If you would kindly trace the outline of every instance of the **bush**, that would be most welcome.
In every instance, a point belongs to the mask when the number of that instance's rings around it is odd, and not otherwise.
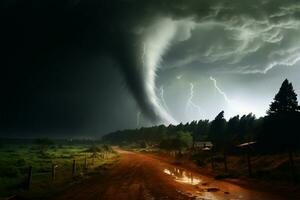
[[[84,151],[84,152],[93,153],[97,153],[102,152],[102,148],[100,148],[100,147],[96,145],[92,145],[91,147]]]
[[[40,151],[41,152],[45,152],[50,146],[54,144],[54,141],[48,138],[40,138],[35,141],[35,142],[37,146]]]
[[[222,156],[216,156],[212,159],[214,159],[214,161],[219,163],[224,162],[224,157]]]
[[[14,178],[19,177],[21,176],[20,172],[16,167],[10,166],[0,166],[0,177]]]
[[[176,133],[175,137],[173,137],[165,139],[162,140],[159,145],[159,148],[167,150],[175,150],[180,151],[191,146],[192,142],[192,137],[190,133],[188,132],[184,132],[180,131]]]
[[[201,167],[205,167],[206,165],[205,161],[203,160],[197,160],[195,161],[197,165]]]
[[[24,181],[20,178],[16,178],[0,177],[0,192],[1,196],[10,196],[15,193],[21,188],[23,187]]]
[[[19,159],[15,161],[17,162],[14,164],[18,167],[21,167],[26,165],[26,161],[23,159]]]

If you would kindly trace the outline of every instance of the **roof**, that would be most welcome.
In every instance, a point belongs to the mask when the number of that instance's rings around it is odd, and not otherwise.
[[[196,146],[213,146],[212,142],[208,141],[197,141],[193,144]]]
[[[237,147],[244,147],[252,145],[256,143],[256,141],[250,141],[252,142],[248,142],[237,145]]]

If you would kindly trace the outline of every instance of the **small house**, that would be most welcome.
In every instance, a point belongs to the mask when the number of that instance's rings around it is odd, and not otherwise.
[[[208,141],[196,141],[194,144],[194,150],[199,151],[207,151],[211,150],[213,146],[212,142]]]

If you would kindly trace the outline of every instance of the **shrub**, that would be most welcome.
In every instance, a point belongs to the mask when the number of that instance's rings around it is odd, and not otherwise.
[[[16,167],[10,166],[0,166],[0,175],[1,177],[14,178],[19,177],[21,176],[20,172]]]

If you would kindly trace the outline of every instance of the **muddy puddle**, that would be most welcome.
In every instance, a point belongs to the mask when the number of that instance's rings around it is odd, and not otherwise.
[[[197,185],[201,183],[202,181],[202,180],[194,176],[193,173],[189,172],[186,171],[178,168],[170,168],[168,169],[164,169],[163,172],[168,175],[172,176],[175,181],[178,182],[193,185]]]
[[[178,191],[184,194],[197,200],[257,200],[279,200],[286,199],[273,194],[262,192],[254,191],[247,189],[241,187],[227,182],[214,180],[209,178],[203,178],[200,176],[186,170],[174,167],[163,168],[164,175],[165,174],[172,177],[174,181],[184,184],[193,186],[194,189],[187,191]]]
[[[196,191],[183,192],[185,191],[178,191],[178,192],[197,200],[218,200],[212,192],[215,192],[220,191],[216,188],[207,190],[204,188],[209,188],[208,183],[203,180],[197,176],[196,177],[193,173],[179,168],[174,167],[172,168],[167,168],[163,169],[163,172],[167,175],[171,176],[175,181],[180,183],[190,185],[194,187]]]
[[[164,168],[163,171],[166,175],[171,176],[176,182],[193,186],[193,189],[186,191],[177,191],[190,197],[194,199],[205,200],[276,200],[281,198],[274,197],[263,193],[248,190],[232,184],[209,179],[204,179],[189,171],[180,168],[172,167]]]

